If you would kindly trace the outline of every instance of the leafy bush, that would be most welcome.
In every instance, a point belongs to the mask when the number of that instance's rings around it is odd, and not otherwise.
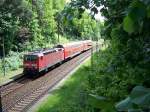
[[[150,88],[146,88],[142,86],[137,86],[134,88],[133,89],[128,97],[117,104],[116,107],[118,111],[126,111],[131,112],[129,111],[140,112],[146,112],[150,111],[150,106],[149,108],[150,102]]]
[[[125,99],[116,104],[109,99],[105,97],[101,96],[94,95],[90,94],[89,96],[89,100],[91,105],[96,108],[98,108],[103,112],[114,112],[118,111],[125,112],[149,112],[150,110],[149,106],[150,104],[150,89],[148,88],[146,88],[142,86],[136,86],[131,92],[129,96]]]
[[[97,13],[96,5],[97,7],[102,6],[101,10],[101,14],[105,17],[104,27],[102,30],[102,37],[106,40],[110,40],[109,48],[105,51],[100,53],[100,55],[95,58],[96,62],[92,65],[98,70],[93,69],[93,72],[89,78],[89,93],[96,95],[105,97],[112,100],[115,103],[127,97],[136,85],[142,85],[149,88],[150,86],[150,78],[149,76],[150,72],[149,67],[150,69],[150,57],[149,59],[150,51],[150,31],[149,33],[150,25],[150,0],[123,0],[125,1],[117,0],[92,0],[93,8],[89,4],[90,1],[81,0],[77,0],[73,1],[72,5],[80,9],[84,5],[85,8],[90,9],[93,13]]]
[[[7,57],[5,59],[5,67],[6,71],[15,70],[16,70],[21,67],[22,67],[23,61],[23,53],[13,52],[11,51]],[[0,70],[1,71],[3,71],[2,65],[3,63],[1,59]]]

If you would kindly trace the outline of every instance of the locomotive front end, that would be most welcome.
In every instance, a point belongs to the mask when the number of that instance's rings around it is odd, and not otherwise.
[[[29,55],[24,55],[24,60],[23,64],[24,70],[24,74],[37,74],[39,71],[39,59],[38,55],[34,55],[28,54]]]

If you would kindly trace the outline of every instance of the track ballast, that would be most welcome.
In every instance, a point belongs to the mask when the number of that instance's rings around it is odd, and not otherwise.
[[[26,111],[42,97],[53,87],[69,73],[81,63],[88,57],[90,56],[91,52],[91,50],[89,50],[85,52],[64,63],[58,66],[49,72],[42,76],[34,79],[30,79],[25,77],[23,77],[5,86],[1,87],[0,91],[1,93],[2,106],[3,112],[24,112]]]

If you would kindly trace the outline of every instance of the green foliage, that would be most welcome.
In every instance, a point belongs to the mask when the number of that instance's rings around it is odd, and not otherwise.
[[[133,107],[131,100],[130,96],[129,98],[128,96],[126,99],[120,102],[116,105],[117,110],[122,111],[127,111],[132,109]]]
[[[5,59],[5,68],[6,72],[12,70],[17,70],[17,69],[22,67],[23,63],[23,54],[25,53],[13,52],[11,51],[7,57]],[[3,71],[3,62],[1,58],[0,63],[1,61],[0,66],[0,70],[2,74]]]
[[[150,99],[150,89],[148,88],[146,88],[142,86],[137,86],[134,88],[133,89],[130,94],[129,97],[128,97],[124,100],[120,102],[116,105],[117,110],[122,111],[126,111],[130,112],[131,110],[134,111],[138,112],[145,111],[149,111]]]
[[[132,100],[132,102],[138,105],[144,106],[148,106],[147,107],[150,105],[150,89],[145,88],[141,86],[138,86],[134,88],[133,89],[130,96]]]
[[[12,49],[16,49],[16,41],[18,41],[22,44],[25,39],[26,38],[21,38],[19,35],[21,30],[23,26],[27,24],[28,21],[30,21],[30,18],[32,14],[30,9],[27,5],[27,2],[22,0],[16,1],[18,0],[9,1],[11,0],[3,0],[3,1],[0,7],[0,19],[1,17],[0,22],[1,26],[0,27],[0,31],[1,39],[3,36],[5,43],[6,53],[10,53],[8,52]],[[0,50],[2,53],[2,41],[0,44]],[[15,10],[12,10],[13,9]]]
[[[129,33],[131,33],[135,31],[135,24],[133,20],[128,16],[124,19],[123,26],[125,28],[123,29]]]
[[[146,16],[147,12],[145,7],[146,7],[143,2],[137,0],[133,2],[130,4],[130,6],[129,10],[128,15],[124,20],[124,26],[123,24],[125,31],[127,31],[128,33],[137,32],[142,32],[140,31],[143,26],[143,21]]]
[[[97,39],[96,37],[100,36],[99,31],[100,31],[101,23],[97,22],[94,20],[82,9],[82,11],[75,8],[75,9],[70,6],[72,5],[66,4],[66,0],[11,0],[2,0],[0,3],[0,25],[1,23],[0,30],[0,57],[4,56],[3,55],[3,45],[2,38],[4,38],[5,53],[7,58],[6,59],[6,66],[7,70],[16,70],[21,65],[20,63],[22,59],[14,54],[11,53],[14,52],[18,53],[19,52],[30,51],[47,47],[51,47],[56,44],[58,43],[58,34],[60,38],[60,43],[68,42],[68,40],[73,40],[90,39],[92,38],[96,40]],[[80,12],[85,12],[81,15]],[[1,66],[0,70],[2,70]],[[91,24],[88,23],[90,22]]]
[[[121,111],[136,112],[144,112],[142,111],[146,112],[149,111],[150,99],[150,89],[148,88],[146,88],[142,86],[136,86],[131,92],[129,96],[125,99],[121,101],[114,106],[115,104],[111,102],[111,101],[106,98],[101,96],[91,95],[90,96],[90,100],[89,100],[90,102],[93,106],[94,107],[101,109],[102,112],[116,112],[117,110],[123,112]],[[116,110],[115,108],[116,107]]]
[[[96,108],[99,108],[101,112],[116,112],[115,109],[113,102],[104,97],[100,96],[98,96],[90,94],[89,97],[89,101],[92,106]]]
[[[11,0],[3,0],[0,5],[0,25],[1,23],[0,30],[0,40],[1,42],[3,37],[4,38],[6,55],[8,55],[10,51],[17,51],[21,52],[25,50],[30,50],[30,51],[38,48],[42,48],[47,46],[46,44],[50,45],[58,43],[58,39],[54,36],[58,34],[64,36],[69,37],[69,39],[88,39],[92,37],[95,38],[96,34],[98,34],[100,23],[96,24],[95,20],[92,20],[90,16],[86,13],[80,15],[81,10],[73,9],[68,3],[66,6],[66,0],[43,0],[45,1],[39,0],[18,0],[20,1],[15,0],[9,1]],[[0,56],[2,56],[2,41],[0,44]],[[88,24],[90,20],[91,24]],[[80,17],[81,19],[78,18]]]
[[[8,71],[9,70],[16,70],[20,67],[22,67],[23,61],[23,53],[11,52],[10,51],[9,56],[10,57],[6,58],[6,65],[5,65]]]
[[[99,34],[101,26],[102,26],[100,22],[98,22],[91,18],[90,14],[88,14],[82,7],[80,10],[76,8],[71,6],[71,4],[68,4],[64,9],[58,16],[57,14],[58,18],[57,16],[57,21],[59,21],[60,25],[61,32],[64,34],[67,33],[69,35],[76,37],[76,39],[89,39],[93,38],[93,40],[97,40],[98,36],[100,39],[100,35]],[[82,15],[81,13],[82,11]]]
[[[97,10],[95,10],[95,6],[101,6],[100,12],[105,18],[104,26],[101,31],[102,37],[106,40],[110,40],[110,44],[106,51],[101,52],[97,58],[95,58],[97,62],[94,62],[93,66],[97,67],[93,74],[89,78],[89,85],[88,87],[89,93],[95,94],[99,96],[103,96],[107,98],[112,100],[113,102],[117,102],[126,97],[136,85],[142,85],[146,87],[150,87],[150,78],[149,76],[150,72],[149,67],[150,69],[150,59],[149,57],[150,53],[149,48],[150,50],[150,31],[149,33],[150,25],[150,20],[149,15],[150,11],[149,8],[150,4],[149,0],[123,0],[125,1],[117,0],[96,0],[90,1],[80,0],[76,0],[71,3],[72,7],[78,7],[79,10],[82,6],[92,11],[90,12],[97,13]],[[124,104],[127,104],[130,109],[130,98],[129,98],[122,102],[124,108]]]
[[[3,0],[0,5],[0,22],[1,26],[0,27],[0,40],[1,42],[3,37],[4,38],[5,44],[5,50],[7,55],[11,51],[17,51],[21,52],[26,49],[29,42],[30,42],[31,50],[41,47],[45,47],[45,43],[50,44],[52,44],[53,40],[57,40],[54,38],[54,34],[56,34],[57,25],[57,21],[55,21],[55,14],[63,9],[63,8],[65,4],[65,0],[57,0],[57,2],[54,0],[47,0],[43,1],[39,0],[33,1],[35,0],[18,0],[20,1],[15,0],[9,1],[11,0]],[[0,44],[0,54],[2,57],[2,41]]]

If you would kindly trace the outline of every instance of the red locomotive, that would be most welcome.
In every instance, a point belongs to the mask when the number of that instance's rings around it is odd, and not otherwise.
[[[29,54],[24,55],[24,60],[23,64],[24,70],[24,74],[38,74],[40,72],[45,71],[52,66],[65,60],[69,58],[71,58],[76,55],[81,53],[82,52],[92,48],[92,41],[88,40],[84,41],[82,41],[70,43],[65,45],[58,45],[54,48],[50,49],[46,49],[38,51],[27,53]]]

